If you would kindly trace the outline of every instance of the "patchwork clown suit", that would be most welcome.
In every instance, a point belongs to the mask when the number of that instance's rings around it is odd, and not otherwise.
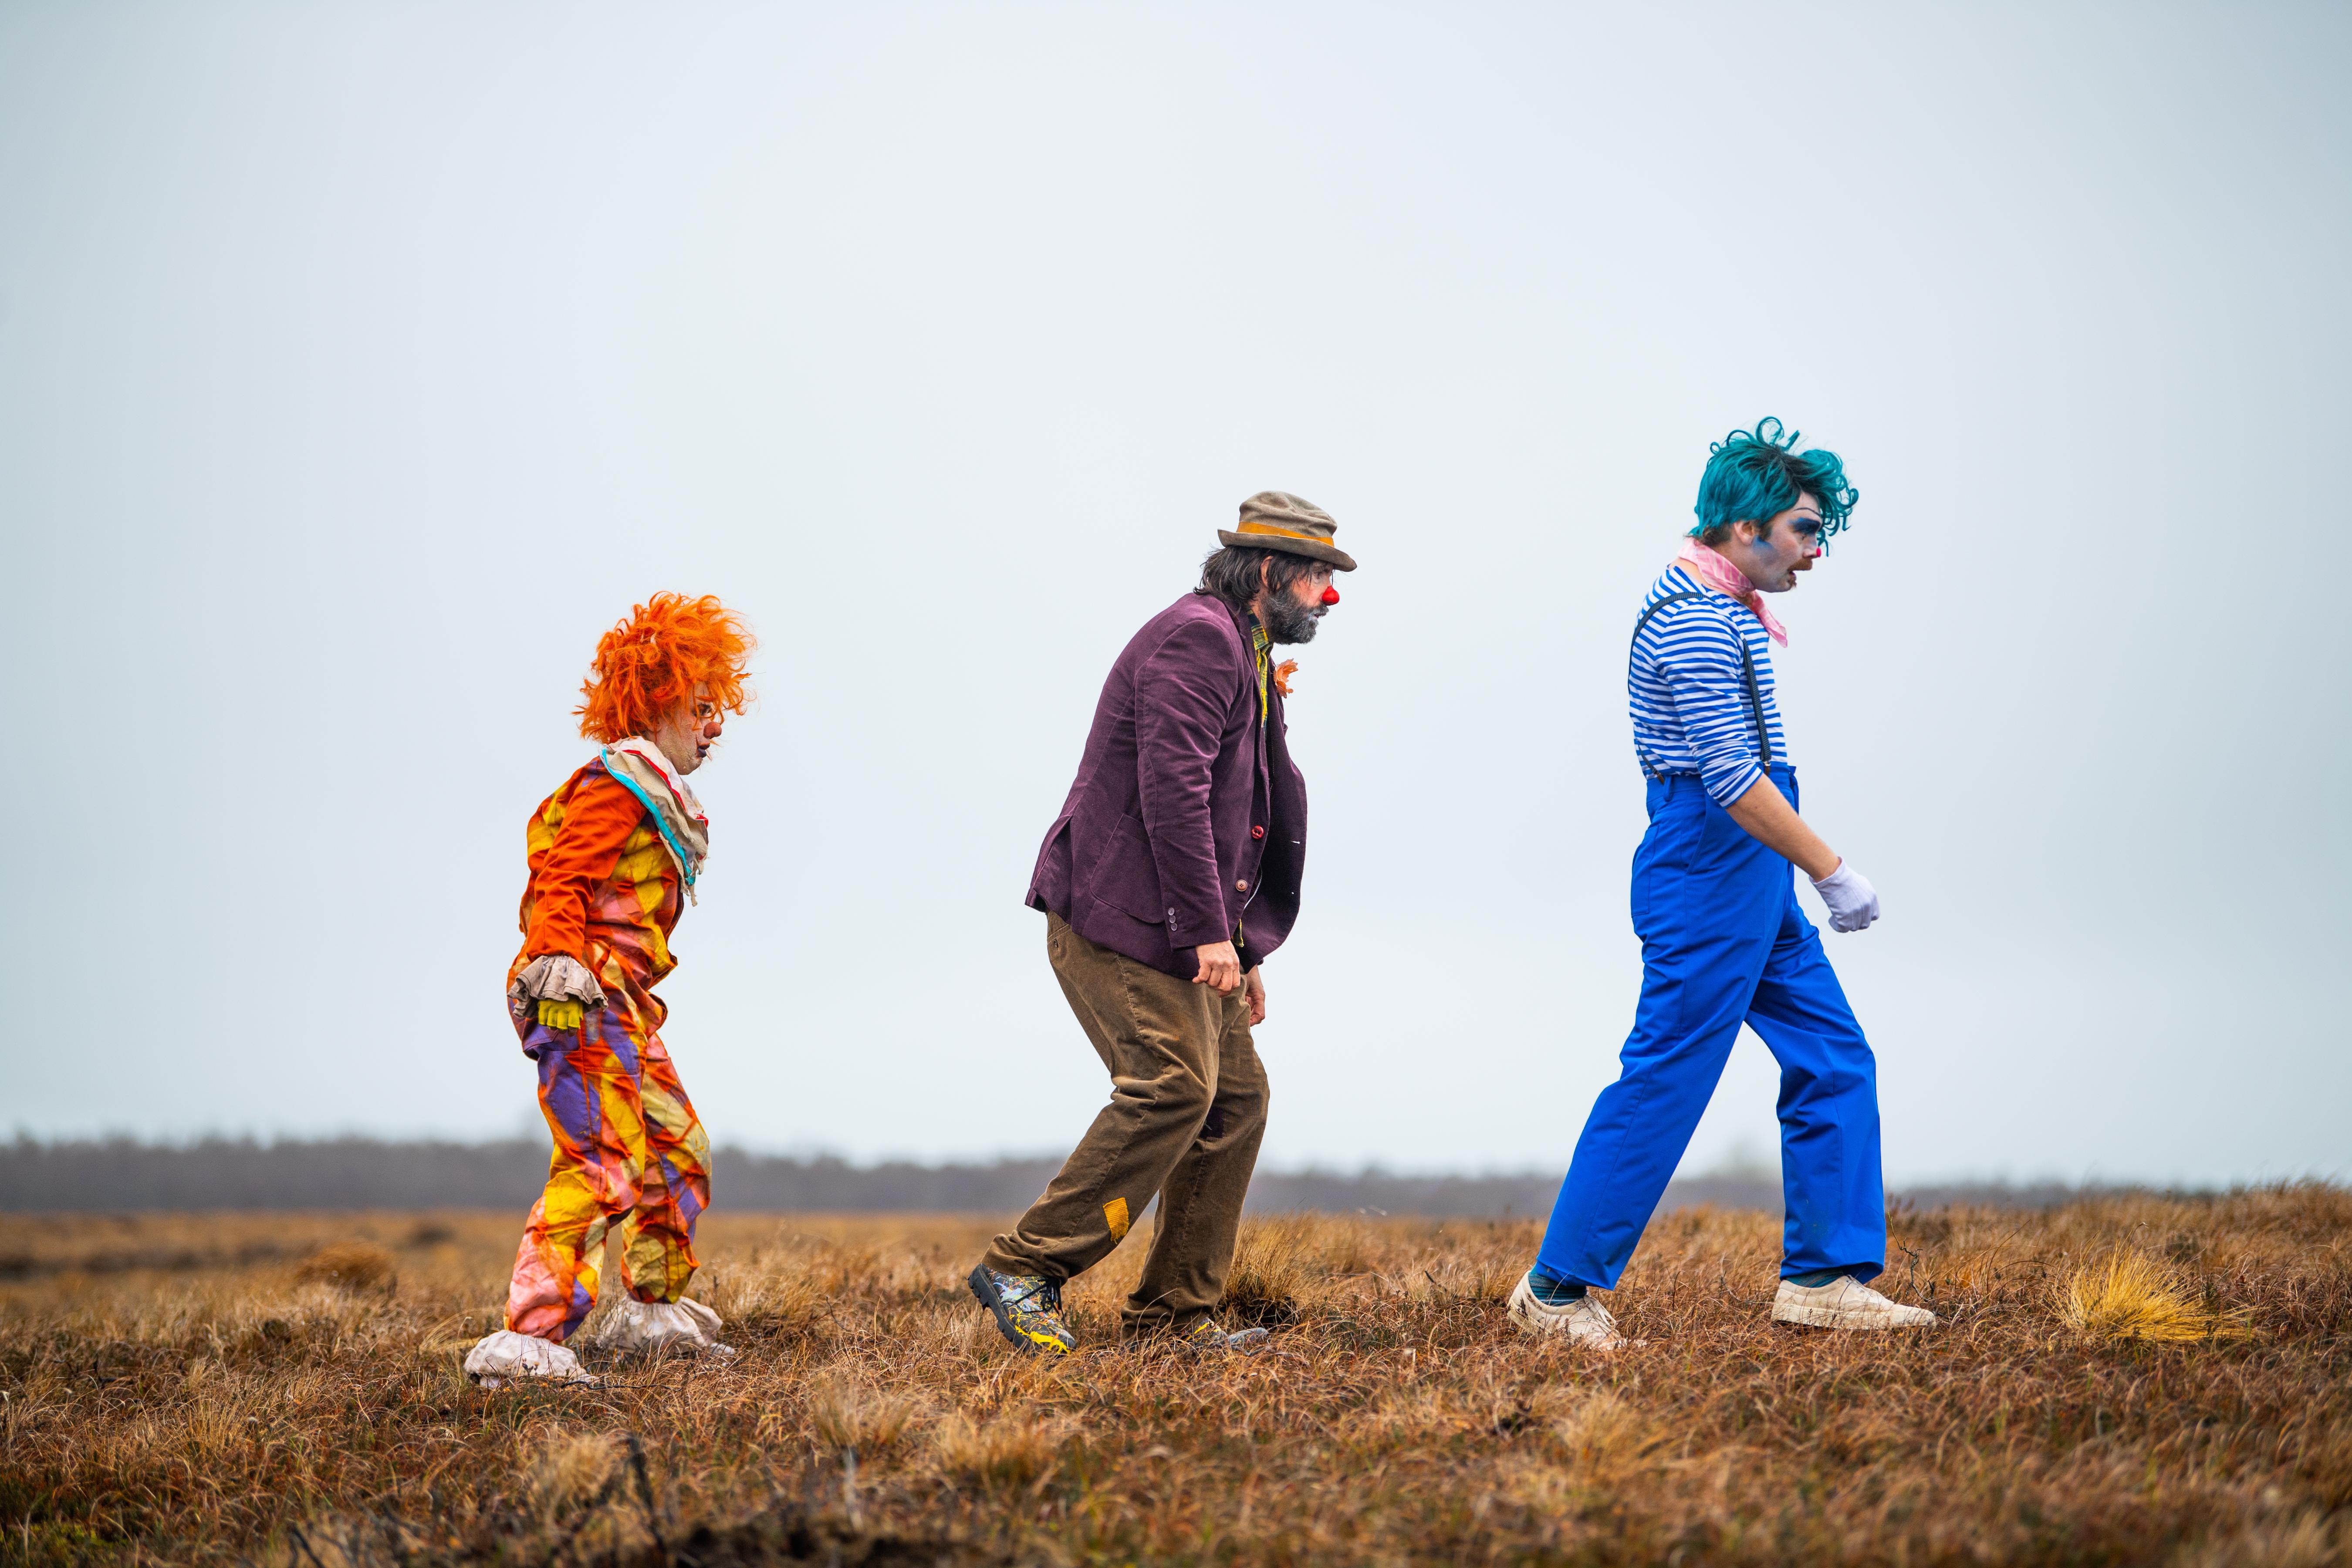
[[[547,1185],[531,1212],[516,1258],[505,1317],[509,1331],[560,1343],[577,1330],[594,1306],[608,1226],[620,1226],[622,1285],[639,1302],[677,1302],[695,1273],[694,1227],[709,1199],[709,1142],[658,1033],[667,1010],[651,989],[676,966],[667,942],[707,849],[709,824],[692,793],[652,743],[633,738],[605,748],[539,805],[528,824],[529,882],[520,908],[524,942],[509,972],[509,1005],[524,1053],[538,1064],[540,1101],[554,1142]],[[579,1005],[577,1027],[552,1026],[536,998],[551,994],[548,974],[569,977],[553,989]]]

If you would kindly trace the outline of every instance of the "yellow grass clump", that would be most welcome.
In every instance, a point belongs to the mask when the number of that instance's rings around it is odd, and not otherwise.
[[[2137,1250],[2118,1248],[2099,1262],[2074,1270],[2065,1281],[2061,1306],[2063,1320],[2076,1332],[2095,1340],[2179,1342],[2250,1337],[2252,1331],[2242,1311],[2226,1312],[2194,1302],[2175,1287],[2163,1267]]]

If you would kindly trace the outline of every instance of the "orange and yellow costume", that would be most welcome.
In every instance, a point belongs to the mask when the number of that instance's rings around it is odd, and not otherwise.
[[[739,711],[744,700],[740,668],[751,640],[716,602],[662,595],[606,636],[584,696],[583,731],[608,743],[534,810],[527,826],[529,878],[520,913],[525,940],[509,972],[510,1008],[524,1052],[538,1064],[540,1101],[554,1142],[547,1185],[530,1213],[516,1259],[505,1317],[509,1331],[561,1343],[587,1318],[599,1295],[598,1266],[610,1226],[620,1226],[623,1287],[640,1302],[677,1302],[695,1272],[694,1227],[709,1197],[709,1144],[658,1033],[668,1010],[651,989],[676,966],[668,943],[707,846],[707,822],[692,793],[646,735],[668,708],[698,695]],[[548,958],[574,961],[594,980],[585,1005],[552,1007],[532,996],[532,978]]]

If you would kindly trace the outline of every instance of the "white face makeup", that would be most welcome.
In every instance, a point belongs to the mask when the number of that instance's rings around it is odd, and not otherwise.
[[[649,737],[680,775],[690,773],[699,767],[723,730],[725,711],[708,699],[704,689],[698,687],[695,700],[671,711]]]
[[[1808,493],[1801,495],[1796,505],[1772,517],[1761,531],[1746,521],[1738,523],[1724,552],[1760,592],[1784,593],[1796,586],[1796,574],[1811,570],[1813,561],[1822,553],[1821,532],[1822,521],[1818,499]]]

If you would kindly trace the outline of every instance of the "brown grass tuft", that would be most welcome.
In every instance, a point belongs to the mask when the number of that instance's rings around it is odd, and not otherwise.
[[[542,1510],[552,1517],[562,1517],[604,1488],[621,1461],[622,1443],[615,1434],[557,1431],[545,1438],[528,1465],[530,1491]]]
[[[300,1265],[295,1276],[299,1283],[327,1285],[347,1290],[390,1289],[395,1280],[394,1257],[382,1247],[368,1242],[343,1242],[323,1247]]]
[[[981,1423],[959,1413],[941,1423],[934,1433],[934,1446],[942,1467],[950,1476],[995,1494],[1017,1492],[1031,1487],[1053,1467],[1061,1436],[1049,1426],[1022,1415],[1006,1415]]]
[[[1586,1395],[1552,1424],[1552,1429],[1570,1463],[1596,1483],[1622,1483],[1664,1441],[1652,1420],[1617,1394],[1601,1388]]]
[[[2242,1311],[2226,1312],[2199,1305],[2176,1288],[2162,1267],[2143,1253],[2119,1247],[2103,1260],[2073,1271],[2064,1285],[2061,1304],[2062,1319],[2075,1331],[2094,1340],[2115,1342],[2184,1342],[2251,1337],[2252,1330]]]
[[[1223,1310],[1236,1323],[1273,1328],[1286,1326],[1298,1321],[1300,1295],[1308,1279],[1301,1258],[1317,1224],[1315,1216],[1292,1215],[1243,1221],[1223,1300]]]
[[[813,1391],[810,1405],[811,1420],[819,1436],[831,1447],[869,1454],[898,1443],[919,1409],[913,1401],[884,1392],[868,1383],[835,1378],[823,1381]]]
[[[2262,1526],[2189,1545],[2170,1558],[2170,1568],[2339,1568],[2352,1552],[2352,1529],[2344,1529],[2318,1516],[2306,1515],[2278,1523]]]

